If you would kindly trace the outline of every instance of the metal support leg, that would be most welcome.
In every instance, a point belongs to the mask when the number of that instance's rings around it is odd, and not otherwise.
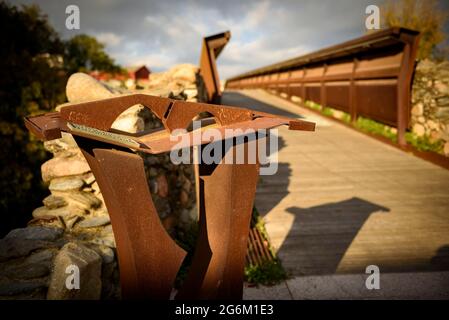
[[[101,190],[110,216],[117,247],[122,291],[122,297],[126,299],[169,299],[176,275],[185,256],[185,251],[175,244],[162,225],[153,203],[146,179],[143,161],[141,157],[131,152],[114,149],[109,145],[75,136],[76,141],[88,162]]]
[[[245,257],[251,217],[259,170],[259,164],[201,164],[197,167],[199,174],[198,206],[200,213],[200,232],[190,271],[184,284],[177,295],[176,299],[241,299],[243,291],[243,276]],[[236,149],[232,146],[231,151]]]

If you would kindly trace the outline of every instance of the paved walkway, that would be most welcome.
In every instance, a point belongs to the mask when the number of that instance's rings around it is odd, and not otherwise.
[[[287,281],[286,286],[293,281],[300,281],[301,292],[307,296],[306,292],[327,292],[328,284],[319,290],[321,280],[339,278],[348,279],[366,277],[365,270],[368,265],[378,265],[382,274],[402,273],[402,277],[386,276],[392,279],[403,279],[407,275],[418,274],[418,278],[444,279],[444,287],[449,287],[449,273],[441,272],[449,269],[449,171],[396,149],[334,122],[318,116],[303,108],[260,90],[248,90],[237,92],[225,92],[222,104],[240,106],[296,117],[301,116],[318,123],[315,133],[290,131],[285,128],[280,129],[281,147],[279,154],[279,169],[277,175],[261,177],[256,196],[256,206],[264,217],[269,236],[292,280]],[[349,286],[355,296],[362,297],[357,286]],[[401,297],[403,289],[395,295],[390,289],[388,296]],[[302,298],[293,294],[294,289],[289,288],[288,293],[292,298]],[[435,287],[435,296],[441,295],[442,291]],[[306,285],[316,286],[312,291],[307,291]],[[416,290],[407,295],[420,296]],[[336,298],[342,296],[334,292]]]

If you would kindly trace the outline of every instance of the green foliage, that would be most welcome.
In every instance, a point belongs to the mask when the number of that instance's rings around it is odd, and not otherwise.
[[[354,126],[361,131],[376,135],[378,135],[388,139],[395,143],[398,141],[396,129],[373,120],[359,116]],[[407,132],[405,136],[407,143],[409,144],[419,151],[428,151],[443,154],[444,142],[442,139],[434,141],[427,136],[419,137],[412,132]],[[306,106],[319,111],[326,116],[335,117],[335,109],[328,107],[322,107],[318,104],[311,101],[306,101]],[[347,123],[351,123],[350,115],[342,111],[342,115],[339,119]]]
[[[287,279],[287,274],[283,268],[280,260],[276,256],[274,251],[270,244],[269,244],[269,248],[272,255],[274,259],[270,261],[264,261],[263,264],[246,266],[244,271],[245,281],[246,281],[252,284],[273,285],[278,283],[283,280]],[[268,234],[266,230],[264,221],[258,212],[256,207],[253,207],[252,220],[252,227],[255,227],[260,233],[264,239],[269,243]]]
[[[370,119],[365,118],[361,117],[358,117],[355,126],[362,131],[382,136],[394,142],[398,141],[397,140],[397,135],[395,131],[390,127]]]
[[[441,10],[436,0],[388,0],[381,10],[383,24],[387,27],[404,27],[420,31],[421,37],[417,57],[420,59],[429,58],[434,52],[436,46],[444,41],[446,37],[444,28],[449,16],[448,12]]]
[[[24,126],[23,119],[25,115],[35,114],[50,110],[64,100],[64,87],[66,79],[64,72],[59,67],[52,67],[51,57],[62,54],[63,46],[56,33],[36,6],[25,6],[19,9],[4,2],[0,2],[0,83],[0,142],[2,146],[0,176],[0,187],[2,191],[0,198],[0,211],[2,215],[2,223],[0,227],[0,236],[11,228],[24,224],[30,217],[31,211],[43,197],[46,191],[41,181],[40,172],[40,166],[48,157],[41,143],[31,136]]]
[[[254,266],[246,266],[244,271],[245,281],[254,284],[273,285],[287,278],[287,274],[283,268],[279,259],[276,258],[271,261],[266,261],[260,265]],[[175,234],[175,241],[188,253],[182,264],[177,276],[175,283],[175,287],[180,288],[187,275],[191,264],[199,232],[198,223],[193,223],[186,228],[177,228]],[[268,237],[263,220],[260,216],[255,207],[254,206],[252,216],[252,226],[257,228],[265,239],[266,241]],[[275,255],[270,245],[271,251],[274,257]]]
[[[407,132],[405,136],[407,142],[418,150],[421,151],[427,151],[439,153],[443,153],[444,144],[444,140],[431,141],[428,136],[419,137],[415,135],[415,134],[411,132]]]
[[[95,39],[85,36],[78,36],[76,40],[70,40],[66,43],[62,41],[57,33],[48,22],[47,18],[36,5],[17,7],[0,0],[0,142],[2,146],[0,174],[0,211],[1,215],[0,237],[12,228],[23,226],[31,217],[31,211],[39,205],[48,191],[41,179],[40,170],[42,163],[48,159],[50,155],[43,149],[43,144],[30,134],[24,125],[23,116],[34,115],[53,110],[57,105],[66,101],[65,87],[69,73],[81,70],[83,62],[90,61],[91,65],[101,70],[115,70],[116,66],[97,43]],[[77,53],[83,53],[82,58],[76,58]],[[84,50],[86,43],[90,45],[88,50]]]
[[[350,123],[351,121],[351,117],[349,113],[343,112],[343,114],[341,118],[339,119],[346,123]]]
[[[64,59],[69,73],[73,73],[78,71],[87,72],[94,70],[101,70],[113,73],[119,73],[124,71],[119,66],[114,63],[113,59],[108,56],[104,51],[104,45],[99,42],[93,37],[83,34],[75,36],[66,42],[66,47],[64,55]]]
[[[321,105],[309,100],[307,100],[306,102],[305,100],[305,105],[310,108],[316,110],[321,111]]]
[[[266,261],[260,265],[254,266],[249,266],[245,267],[244,276],[245,274],[245,280],[250,283],[255,284],[270,285],[274,285],[287,278],[287,274],[283,268],[279,260],[276,259],[271,261]]]
[[[321,112],[325,115],[328,116],[332,117],[334,116],[334,112],[332,108],[326,107],[324,107]]]

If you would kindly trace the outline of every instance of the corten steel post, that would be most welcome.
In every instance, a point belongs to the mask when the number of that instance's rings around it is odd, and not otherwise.
[[[221,100],[221,95],[220,80],[217,69],[216,60],[223,49],[230,39],[231,34],[228,30],[226,32],[217,34],[203,38],[200,60],[200,74],[203,79],[207,95],[208,102],[216,103],[219,104]]]
[[[406,130],[408,129],[411,109],[410,110],[411,91],[413,74],[415,67],[415,61],[420,38],[418,35],[402,33],[399,38],[404,45],[404,52],[401,65],[401,71],[398,77],[397,95],[398,115],[397,119],[398,139],[398,144],[404,147],[407,143],[405,137]]]
[[[176,144],[178,148],[192,147],[200,149],[208,144],[222,142],[211,135],[201,135],[199,140],[192,139],[198,131],[205,132],[213,128],[219,130],[223,137],[226,129],[244,129],[227,136],[229,144],[224,143],[223,158],[238,147],[238,136],[247,129],[267,129],[282,125],[288,125],[290,129],[314,131],[314,123],[281,117],[240,108],[179,101],[142,94],[136,94],[101,100],[69,105],[56,112],[25,119],[27,128],[41,139],[49,140],[61,137],[61,131],[72,134],[90,166],[97,180],[110,216],[117,247],[123,299],[138,298],[169,299],[175,278],[186,254],[171,238],[162,226],[151,197],[146,180],[143,161],[134,151],[140,151],[153,154],[171,151]],[[246,160],[241,164],[201,164],[197,166],[199,188],[197,193],[199,213],[200,233],[189,274],[176,299],[238,299],[242,297],[243,270],[252,208],[260,164],[248,162],[248,141],[243,140]],[[156,132],[131,135],[111,129],[112,122],[124,111],[135,104],[141,104],[148,108],[162,121],[164,128]],[[215,119],[215,124],[181,134],[178,138],[189,137],[185,140],[173,140],[171,133],[176,129],[186,129],[195,116],[206,111]],[[190,141],[180,146],[178,141]]]

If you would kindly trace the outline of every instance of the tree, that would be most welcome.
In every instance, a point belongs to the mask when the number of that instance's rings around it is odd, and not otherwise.
[[[65,57],[65,63],[69,73],[80,71],[88,72],[94,70],[99,70],[114,73],[119,73],[123,70],[113,62],[115,61],[107,55],[104,50],[104,45],[100,43],[93,37],[83,34],[72,37],[66,44]]]
[[[438,2],[435,0],[401,0],[395,1],[389,0],[384,6],[381,11],[383,24],[387,27],[404,27],[420,31],[421,37],[417,57],[420,59],[429,58],[433,54],[436,47],[444,40],[446,36],[443,28],[448,18],[448,13],[443,11],[438,8]]]
[[[49,24],[46,16],[42,14],[37,6],[25,6],[19,8],[0,1],[0,75],[0,142],[2,150],[0,154],[1,165],[0,170],[0,211],[1,215],[0,234],[4,234],[9,229],[23,224],[30,219],[31,211],[47,192],[42,184],[40,174],[40,166],[48,157],[41,143],[37,141],[29,134],[24,125],[23,119],[25,115],[40,113],[50,110],[65,100],[64,90],[66,79],[65,72],[59,67],[51,63],[52,58],[63,55],[63,44],[55,31]]]
[[[75,72],[95,69],[112,72],[121,70],[104,51],[104,47],[93,38],[82,34],[64,42],[48,22],[47,16],[36,5],[17,7],[0,0],[0,144],[2,148],[0,155],[1,164],[0,169],[0,237],[13,228],[22,226],[30,219],[32,210],[41,205],[41,201],[48,192],[41,179],[40,167],[51,155],[45,151],[42,143],[29,133],[25,127],[23,117],[50,111],[60,104],[66,101],[65,90],[68,75]]]

